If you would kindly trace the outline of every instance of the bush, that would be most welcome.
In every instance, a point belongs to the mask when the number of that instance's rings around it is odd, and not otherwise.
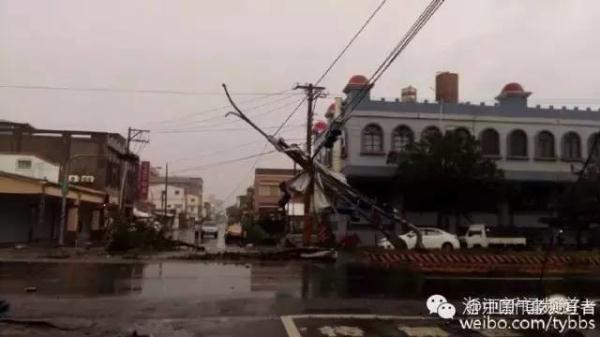
[[[260,226],[256,225],[252,225],[250,226],[246,226],[245,230],[246,234],[245,241],[247,243],[251,243],[257,245],[262,244],[265,240],[269,238],[269,236]]]
[[[125,220],[116,220],[113,224],[109,241],[107,248],[108,251],[126,251],[134,249],[160,251],[173,249],[175,246],[174,242],[166,238],[165,231],[162,229],[157,229],[153,226],[145,223],[131,223]]]

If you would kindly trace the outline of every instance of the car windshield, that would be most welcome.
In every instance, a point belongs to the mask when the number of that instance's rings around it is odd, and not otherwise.
[[[600,94],[600,1],[588,0],[358,0],[214,0],[0,0],[0,336],[121,337],[146,336],[365,337],[600,336]]]

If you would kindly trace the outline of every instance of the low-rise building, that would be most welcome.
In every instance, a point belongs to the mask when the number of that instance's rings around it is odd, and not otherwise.
[[[278,202],[281,198],[283,194],[280,188],[280,184],[288,181],[295,176],[295,172],[293,169],[271,168],[255,168],[254,187],[254,210],[255,218],[280,218],[282,209],[279,207]]]
[[[318,159],[330,167],[343,173],[350,184],[367,194],[400,210],[415,224],[424,225],[437,224],[436,216],[430,212],[416,212],[411,209],[410,197],[395,189],[390,182],[397,170],[397,155],[406,149],[407,145],[418,139],[452,130],[472,135],[479,140],[483,154],[494,161],[504,171],[506,180],[520,191],[516,198],[503,200],[486,211],[482,210],[471,213],[471,221],[503,226],[544,226],[538,219],[548,214],[548,205],[552,196],[557,194],[568,183],[574,181],[586,158],[590,156],[594,159],[600,158],[600,146],[593,145],[600,134],[600,112],[590,108],[542,106],[528,106],[528,99],[532,93],[525,90],[522,85],[513,82],[503,86],[497,96],[495,104],[460,102],[458,95],[458,74],[441,73],[436,76],[436,102],[418,101],[416,89],[411,87],[403,90],[402,98],[390,100],[371,98],[372,90],[366,77],[358,75],[352,77],[344,88],[345,98],[340,98],[325,112],[331,121],[341,110],[343,104],[355,104],[360,94],[365,96],[351,113],[351,117],[346,123],[340,140],[333,149],[321,151]],[[361,229],[360,225],[348,220],[348,228]],[[318,137],[316,143],[323,140]]]
[[[166,207],[167,212],[175,215],[176,220],[173,224],[176,229],[181,225],[189,225],[201,218],[200,196],[192,194],[187,194],[185,188],[170,184],[166,186],[166,198],[165,195],[165,184],[151,184],[149,188],[148,198],[148,202],[152,204],[154,209],[160,214]]]
[[[0,171],[0,244],[7,244],[29,242],[49,242],[58,243],[61,232],[66,244],[71,245],[78,241],[83,242],[100,237],[105,227],[103,222],[104,204],[106,196],[105,192],[79,186],[70,185],[64,196],[67,200],[66,215],[65,219],[66,225],[62,233],[60,227],[63,187],[58,183],[45,179],[40,179],[33,176],[22,175]],[[50,167],[50,163],[45,163]]]
[[[139,158],[128,152],[126,139],[117,133],[75,130],[61,130],[39,129],[25,123],[18,123],[6,121],[0,121],[0,153],[27,155],[33,155],[59,165],[60,169],[60,179],[69,175],[76,176],[70,183],[97,190],[106,191],[109,197],[108,204],[121,205],[127,210],[131,210],[137,197],[137,178]]]
[[[203,179],[200,177],[174,176],[169,176],[166,180],[169,186],[173,186],[183,188],[185,195],[195,196],[192,198],[197,198],[197,202],[194,202],[198,208],[198,209],[193,212],[196,216],[202,215],[203,197]],[[158,175],[158,171],[151,169],[150,178],[150,184],[165,184],[165,177]]]
[[[44,180],[54,183],[59,183],[60,166],[42,159],[35,155],[21,154],[10,154],[0,153],[0,171],[7,173],[15,174],[37,179]]]

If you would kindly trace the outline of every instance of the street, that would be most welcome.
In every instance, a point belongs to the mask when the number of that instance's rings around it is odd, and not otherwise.
[[[293,261],[282,262],[224,263],[174,262],[146,263],[99,263],[70,261],[46,262],[0,262],[0,294],[12,305],[8,317],[17,322],[0,324],[1,336],[130,336],[134,332],[155,336],[246,336],[249,331],[262,336],[306,336],[305,332],[330,326],[356,326],[365,331],[379,331],[375,336],[425,336],[435,331],[441,337],[448,331],[456,333],[457,328],[429,314],[424,304],[430,293],[448,294],[450,302],[460,303],[463,296],[533,296],[537,294],[537,279],[480,279],[465,277],[449,278],[408,274],[404,271],[381,271],[346,263],[343,255],[338,263],[327,264]],[[546,288],[565,293],[591,295],[598,278],[582,279],[549,278]],[[308,324],[303,315],[326,315]],[[462,331],[460,336],[482,336],[478,333]],[[402,330],[397,327],[419,327],[417,330]],[[408,334],[426,327],[421,334]]]
[[[134,1],[64,0],[38,1],[0,0],[0,337],[538,337],[600,337],[600,74],[597,70],[600,1],[581,0],[477,1],[414,0],[316,1]]]

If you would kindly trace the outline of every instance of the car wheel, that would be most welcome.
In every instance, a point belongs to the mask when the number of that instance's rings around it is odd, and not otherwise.
[[[451,243],[447,242],[442,245],[442,250],[445,251],[452,251],[454,247],[453,246]]]

